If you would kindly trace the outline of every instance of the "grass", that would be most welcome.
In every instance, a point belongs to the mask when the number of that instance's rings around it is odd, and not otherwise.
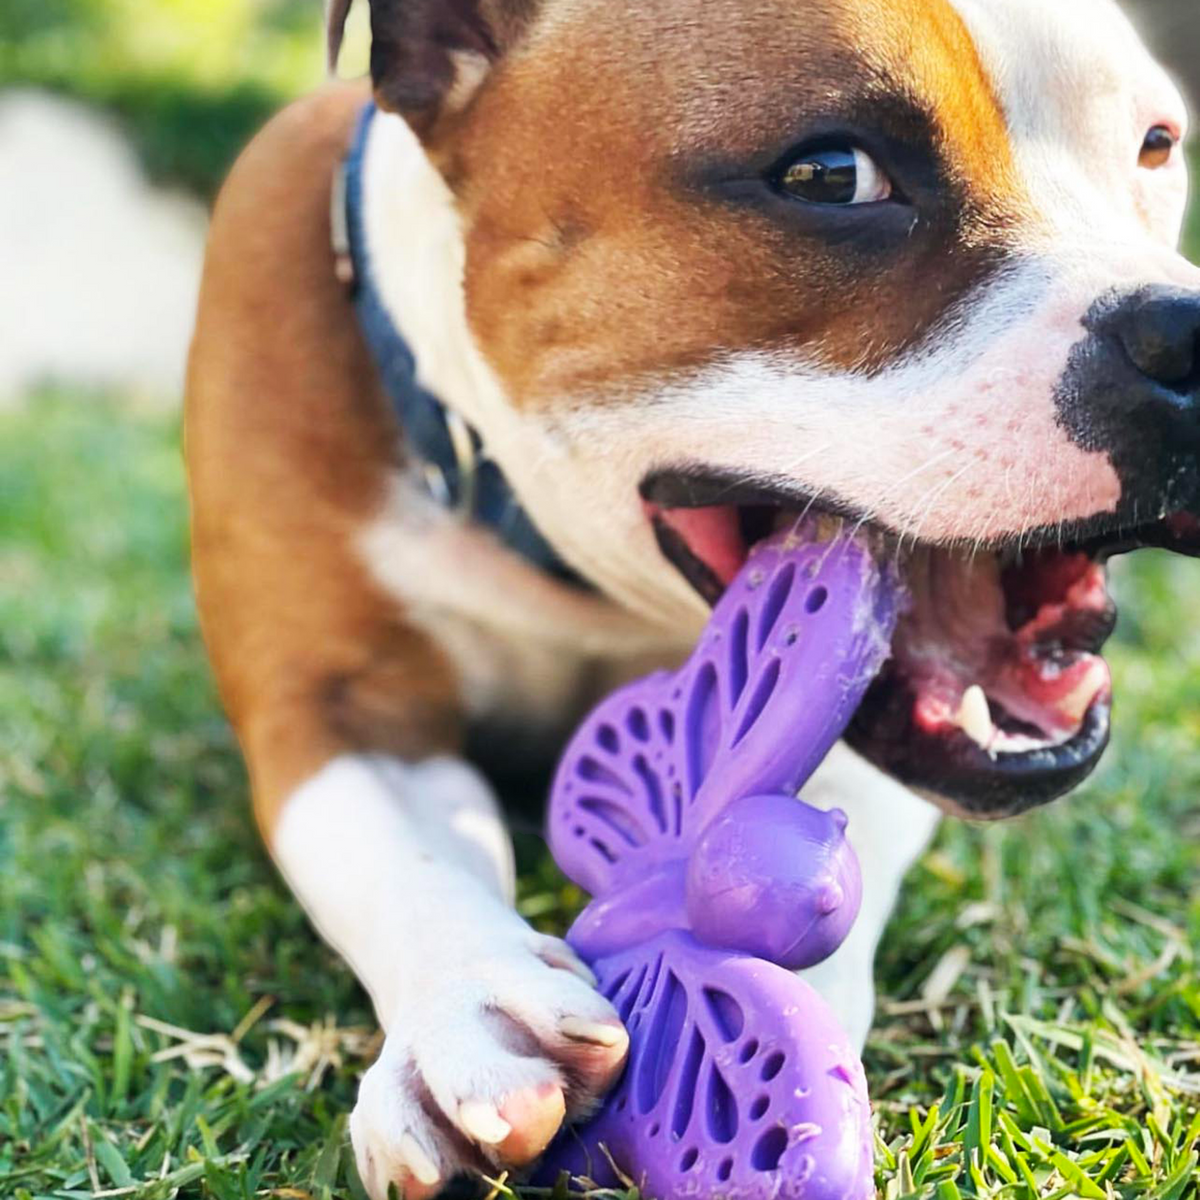
[[[183,481],[175,419],[134,414],[109,401],[47,395],[0,420],[0,889],[0,1197],[36,1197],[360,1197],[344,1127],[357,1075],[374,1050],[370,1009],[345,968],[315,939],[264,857],[249,821],[244,772],[212,691],[196,629],[186,569]],[[1143,555],[1120,572],[1125,611],[1113,655],[1119,701],[1116,742],[1103,775],[1067,802],[1018,823],[984,829],[949,823],[913,876],[880,957],[882,1013],[866,1057],[878,1114],[878,1181],[884,1197],[1101,1197],[1196,1200],[1200,1112],[1200,886],[1200,632],[1192,602],[1200,565]],[[521,905],[541,926],[560,930],[580,898],[527,846]]]

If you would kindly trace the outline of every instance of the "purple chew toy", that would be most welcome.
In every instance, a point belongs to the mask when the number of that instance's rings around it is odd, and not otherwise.
[[[863,545],[847,537],[801,541],[793,532],[761,544],[721,600],[689,661],[677,673],[657,673],[612,695],[582,725],[558,767],[550,808],[550,846],[563,871],[595,897],[568,934],[627,1025],[632,1043],[627,1068],[597,1118],[560,1134],[542,1164],[540,1179],[551,1183],[562,1169],[612,1187],[626,1175],[652,1200],[720,1196],[745,1199],[860,1200],[873,1194],[870,1115],[862,1066],[830,1009],[791,969],[815,964],[837,949],[857,915],[862,885],[841,812],[820,812],[794,797],[840,735],[886,657],[898,610],[898,588]]]

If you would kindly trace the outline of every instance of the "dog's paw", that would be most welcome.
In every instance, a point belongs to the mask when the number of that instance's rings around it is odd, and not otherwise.
[[[421,1200],[436,1194],[451,1178],[464,1172],[518,1169],[537,1159],[565,1119],[586,1113],[616,1080],[628,1049],[628,1038],[611,1004],[595,991],[589,970],[562,940],[535,934],[522,926],[518,935],[481,958],[432,971],[415,964],[412,986],[404,987],[379,1058],[363,1078],[350,1126],[360,1177],[372,1200],[385,1200],[392,1182],[403,1200]]]

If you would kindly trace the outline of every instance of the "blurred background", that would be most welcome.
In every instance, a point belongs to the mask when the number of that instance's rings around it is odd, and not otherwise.
[[[323,70],[319,0],[6,0],[0,6],[0,257],[5,281],[0,297],[0,403],[49,380],[117,387],[165,405],[176,401],[200,262],[205,211],[232,159],[250,135],[284,100],[320,82]],[[1180,78],[1200,89],[1200,21],[1191,0],[1130,0],[1151,41]],[[343,64],[343,73],[359,73],[366,63],[366,4],[359,0]]]
[[[189,581],[179,406],[209,205],[236,151],[277,107],[324,78],[320,0],[0,0],[0,1195],[49,1196],[362,1197],[346,1151],[345,1122],[374,1021],[351,977],[314,939],[267,864],[250,822],[242,766],[214,696],[196,626]],[[1115,569],[1123,616],[1112,652],[1117,698],[1115,744],[1097,778],[1073,798],[1025,821],[984,830],[949,822],[911,881],[879,962],[882,1005],[867,1059],[880,1119],[880,1182],[886,1195],[1039,1195],[1195,1200],[1200,1074],[1200,754],[1200,623],[1194,612],[1200,565],[1145,553]],[[1195,0],[1137,0],[1133,12],[1162,58],[1200,101],[1200,7]],[[521,910],[545,928],[560,929],[579,900],[531,845],[524,854]],[[362,73],[368,44],[363,0],[352,17],[342,73]],[[1189,220],[1189,252],[1200,256],[1200,205]],[[970,1155],[993,1135],[1000,1160]]]

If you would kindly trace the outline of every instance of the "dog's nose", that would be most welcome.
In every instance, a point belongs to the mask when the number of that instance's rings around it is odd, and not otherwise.
[[[1114,518],[1134,527],[1151,514],[1187,509],[1200,512],[1200,290],[1156,284],[1115,296],[1110,293],[1097,300],[1082,322],[1088,334],[1073,350],[1056,393],[1057,420],[1076,444],[1086,450],[1106,453],[1120,482],[1121,496]]]
[[[1110,315],[1109,331],[1119,340],[1131,362],[1144,377],[1161,388],[1160,399],[1171,407],[1194,410],[1200,407],[1200,293],[1164,286],[1151,286],[1126,297]]]

